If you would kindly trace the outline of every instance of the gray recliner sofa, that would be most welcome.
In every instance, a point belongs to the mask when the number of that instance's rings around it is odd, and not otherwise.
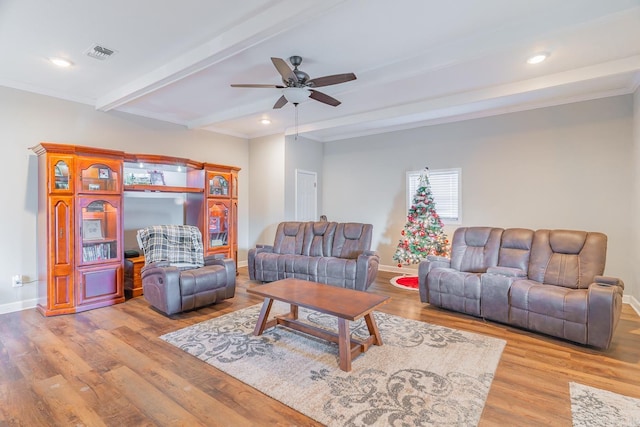
[[[621,313],[624,284],[621,279],[603,276],[606,258],[607,238],[603,233],[568,230],[550,230],[506,229],[483,227],[463,227],[456,230],[452,239],[451,259],[431,256],[419,264],[419,287],[421,301],[445,308],[539,332],[582,344],[605,349],[609,347]]]
[[[372,225],[359,223],[340,223],[323,221],[315,222],[300,222],[291,221],[279,223],[273,245],[259,245],[248,252],[248,267],[250,279],[265,282],[269,282],[287,278],[297,278],[357,290],[366,290],[374,280],[377,274],[379,263],[379,256],[375,251],[371,251]]]

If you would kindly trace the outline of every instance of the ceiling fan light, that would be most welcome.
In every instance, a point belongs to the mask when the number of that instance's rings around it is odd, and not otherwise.
[[[308,89],[304,88],[293,87],[283,88],[283,94],[287,101],[294,104],[298,104],[305,101],[309,97],[310,93]]]

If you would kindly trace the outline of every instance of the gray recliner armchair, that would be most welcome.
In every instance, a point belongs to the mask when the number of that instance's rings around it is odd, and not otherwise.
[[[235,293],[236,269],[234,260],[218,255],[204,257],[201,232],[197,227],[185,225],[161,225],[145,227],[137,232],[138,243],[145,256],[145,265],[141,271],[142,284],[145,298],[152,306],[168,315],[201,307],[233,297]]]

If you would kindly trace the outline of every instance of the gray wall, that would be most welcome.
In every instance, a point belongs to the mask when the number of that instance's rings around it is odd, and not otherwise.
[[[28,149],[44,141],[108,148],[135,153],[146,153],[170,155],[206,162],[234,165],[242,168],[239,174],[239,259],[245,259],[248,245],[248,180],[249,144],[247,140],[203,131],[188,130],[183,127],[124,114],[99,112],[90,106],[7,88],[0,87],[0,138],[3,147],[2,166],[0,170],[0,182],[4,183],[2,193],[5,207],[0,211],[0,234],[2,238],[0,245],[0,313],[33,306],[36,299],[36,283],[30,283],[18,288],[11,288],[11,276],[17,274],[26,275],[28,280],[36,280],[37,157]]]
[[[621,277],[634,289],[633,252],[637,245],[631,237],[632,201],[637,199],[633,183],[633,100],[629,95],[530,111],[327,143],[324,152],[324,210],[333,220],[371,222],[374,226],[373,247],[380,253],[382,269],[396,270],[392,257],[406,220],[405,172],[423,168],[462,168],[462,226],[482,225],[503,227],[546,228],[563,228],[605,232],[609,238],[607,273]],[[454,227],[444,227],[450,237]]]
[[[272,244],[277,226],[285,217],[285,198],[284,194],[285,182],[285,138],[281,134],[250,140],[250,175],[249,179],[250,189],[249,247],[253,247],[257,244]],[[240,259],[246,261],[246,257]]]
[[[295,209],[296,199],[295,189],[296,169],[298,169],[316,173],[318,185],[317,191],[318,197],[317,203],[318,215],[322,215],[323,203],[322,205],[323,159],[323,152],[324,146],[322,143],[304,138],[299,136],[297,139],[289,135],[286,139],[285,168],[285,219],[290,220],[295,220]]]

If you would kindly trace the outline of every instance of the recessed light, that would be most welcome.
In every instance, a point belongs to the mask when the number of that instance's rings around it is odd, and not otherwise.
[[[271,124],[271,121],[269,119],[263,118],[265,119],[261,119],[260,123],[264,124],[262,125],[267,125]]]
[[[532,64],[536,64],[540,63],[544,61],[548,58],[550,54],[547,52],[542,52],[536,54],[532,56],[527,59],[527,63]]]
[[[57,57],[51,57],[50,56],[49,61],[55,65],[64,68],[69,67],[74,64],[70,61],[66,59]]]

